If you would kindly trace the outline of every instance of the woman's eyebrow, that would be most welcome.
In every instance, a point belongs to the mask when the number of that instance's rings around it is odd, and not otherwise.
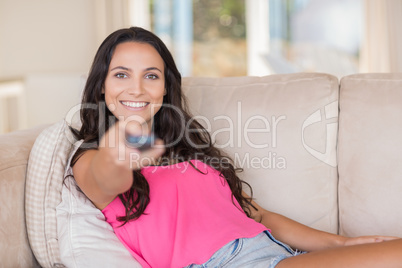
[[[131,69],[123,66],[117,66],[113,68],[109,71],[117,70],[115,69],[121,69],[127,71],[131,71]],[[161,73],[163,72],[158,68],[156,67],[149,67],[144,70],[146,71],[156,70],[159,71]]]
[[[121,69],[127,71],[131,71],[131,69],[123,66],[117,66],[111,69],[111,71],[112,71],[116,69]]]
[[[158,71],[161,73],[163,72],[158,68],[156,67],[148,67],[150,68],[146,68],[145,71],[157,70]]]

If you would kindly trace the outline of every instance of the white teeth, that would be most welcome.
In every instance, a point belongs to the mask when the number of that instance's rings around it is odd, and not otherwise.
[[[146,106],[149,103],[145,102],[122,102],[123,105],[135,108],[138,108]]]

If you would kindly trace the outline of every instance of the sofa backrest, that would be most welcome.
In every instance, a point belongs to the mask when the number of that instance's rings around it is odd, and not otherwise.
[[[335,233],[338,231],[338,217],[336,145],[337,133],[339,83],[337,78],[324,74],[290,74],[288,75],[274,75],[263,77],[201,78],[184,78],[183,83],[184,90],[188,98],[190,110],[196,117],[211,133],[218,146],[228,153],[237,166],[245,170],[238,175],[252,185],[256,202],[266,209],[277,212],[315,228]]]
[[[344,77],[341,81],[340,97],[339,148],[338,156],[339,162],[339,187],[340,231],[341,235],[354,236],[372,234],[392,235],[402,237],[402,211],[400,207],[402,200],[402,73],[398,74],[361,74]]]

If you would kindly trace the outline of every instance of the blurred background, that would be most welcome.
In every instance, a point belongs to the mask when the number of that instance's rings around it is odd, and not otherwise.
[[[323,72],[332,74],[340,78],[349,74],[364,72],[402,72],[402,33],[397,25],[402,25],[402,0],[34,0],[0,0],[0,133],[56,122],[65,117],[68,111],[79,104],[87,73],[97,49],[106,36],[116,29],[133,25],[143,27],[156,33],[169,47],[183,76],[260,76],[279,73],[306,72]]]

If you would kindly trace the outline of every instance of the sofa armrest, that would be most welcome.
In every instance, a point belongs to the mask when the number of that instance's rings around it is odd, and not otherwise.
[[[4,267],[40,267],[32,253],[28,240],[25,221],[24,200],[25,182],[26,170],[30,151],[36,138],[45,126],[40,126],[33,128],[0,135],[0,207],[1,211],[0,222],[0,258],[1,262]]]

